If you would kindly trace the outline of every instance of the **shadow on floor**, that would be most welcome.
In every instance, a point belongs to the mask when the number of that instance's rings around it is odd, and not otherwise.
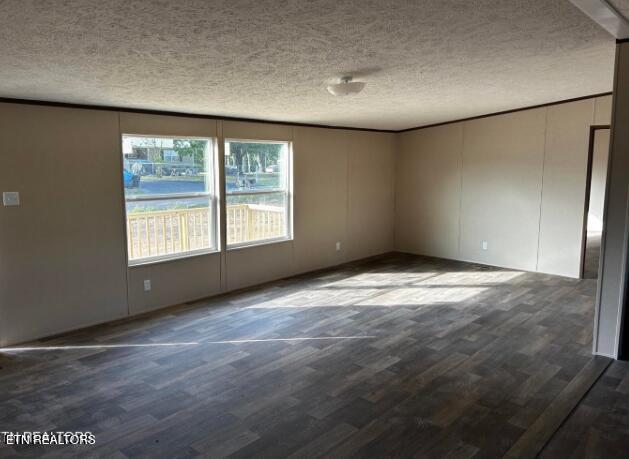
[[[177,307],[121,322],[93,327],[29,344],[27,350],[3,349],[0,374],[0,431],[89,431],[96,436],[96,445],[75,448],[0,445],[0,456],[38,457],[42,455],[85,457],[316,457],[535,457],[609,364],[609,360],[591,356],[596,281],[492,268],[425,257],[396,254],[382,259],[339,267]]]

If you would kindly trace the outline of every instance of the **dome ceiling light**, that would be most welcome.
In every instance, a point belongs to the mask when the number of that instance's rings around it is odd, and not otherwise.
[[[353,78],[350,76],[345,76],[340,79],[340,83],[332,84],[328,85],[327,88],[328,92],[335,96],[345,96],[359,93],[364,88],[366,83],[364,82],[353,81]]]

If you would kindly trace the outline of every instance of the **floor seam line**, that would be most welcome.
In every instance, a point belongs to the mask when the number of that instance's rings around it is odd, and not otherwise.
[[[555,436],[577,409],[602,377],[606,374],[613,361],[611,358],[607,363],[604,369],[600,373],[590,386],[579,399],[574,406],[570,411],[564,418],[559,425],[545,442],[538,452],[535,457],[540,457],[541,453],[545,450]]]

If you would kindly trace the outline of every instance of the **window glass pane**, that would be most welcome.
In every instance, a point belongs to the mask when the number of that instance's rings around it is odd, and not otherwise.
[[[159,211],[181,210],[205,207],[209,207],[209,196],[191,196],[189,197],[178,197],[175,199],[162,199],[140,200],[127,200],[126,205],[127,213],[152,212]]]
[[[263,194],[227,195],[227,244],[234,244],[278,238],[287,237],[287,197],[285,192],[276,192],[278,193]]]
[[[225,169],[227,193],[235,191],[286,189],[288,143],[227,141],[225,145]]]
[[[189,139],[154,137],[123,136],[123,162],[124,170],[123,174],[125,193],[126,197],[190,193],[201,193],[209,190],[212,177],[208,174],[207,157],[210,144],[209,139]]]
[[[128,250],[130,260],[171,255],[206,249],[214,247],[211,221],[212,217],[211,209],[206,205],[202,207],[189,207],[167,206],[161,201],[148,201],[143,203],[144,207],[138,207],[133,211],[127,213]]]
[[[214,200],[212,194],[214,177],[210,155],[213,151],[210,139],[155,138],[151,137],[123,136],[123,175],[126,201],[128,252],[130,261],[173,256],[191,252],[216,248]]]

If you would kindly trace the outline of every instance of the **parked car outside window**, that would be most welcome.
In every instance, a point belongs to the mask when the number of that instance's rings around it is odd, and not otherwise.
[[[135,188],[139,187],[141,176],[133,173],[125,169],[124,171],[123,169],[123,175],[124,187],[127,188]]]

